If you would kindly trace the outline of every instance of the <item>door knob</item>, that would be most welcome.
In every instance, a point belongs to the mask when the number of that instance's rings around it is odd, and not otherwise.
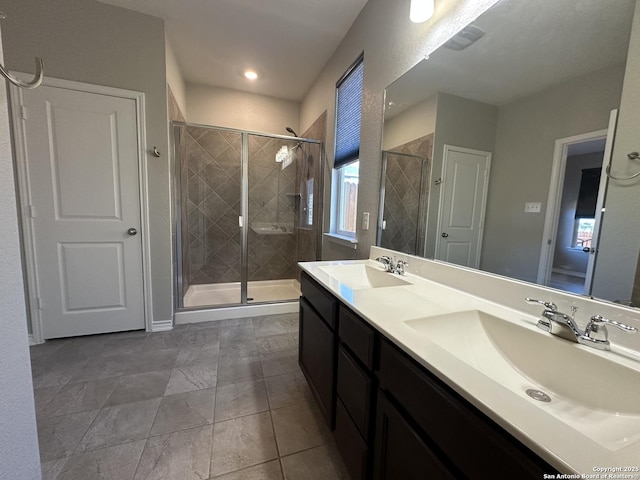
[[[133,236],[137,234],[137,230],[136,229],[132,227],[127,230],[128,235]]]
[[[583,252],[590,253],[594,253],[595,251],[595,249],[588,247],[584,247],[583,250]]]
[[[450,235],[448,233],[444,232],[440,235],[444,238],[446,238]]]

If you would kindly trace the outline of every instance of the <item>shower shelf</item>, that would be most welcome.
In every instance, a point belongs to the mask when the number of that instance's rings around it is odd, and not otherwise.
[[[293,224],[269,223],[255,223],[251,225],[251,230],[260,235],[293,235]]]

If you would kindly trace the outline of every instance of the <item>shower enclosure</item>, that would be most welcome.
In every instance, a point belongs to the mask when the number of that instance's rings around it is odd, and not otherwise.
[[[214,127],[172,122],[174,147],[177,279],[176,284],[178,309],[188,309],[296,300],[300,294],[297,261],[311,261],[319,259],[321,209],[322,145],[319,141],[286,136],[278,136]]]
[[[394,250],[415,255],[424,255],[427,204],[429,187],[428,183],[430,163],[426,157],[405,153],[389,151],[382,151],[382,168],[377,239],[377,245]]]

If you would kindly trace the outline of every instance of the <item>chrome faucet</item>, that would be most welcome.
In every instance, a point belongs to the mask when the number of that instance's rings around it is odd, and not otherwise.
[[[383,265],[385,272],[388,272],[393,273],[395,269],[395,265],[392,258],[388,256],[384,256],[376,258],[376,261],[381,263]]]
[[[609,319],[600,315],[593,315],[586,327],[584,334],[579,338],[579,343],[586,345],[592,346],[599,349],[606,350],[610,350],[610,343],[608,339],[608,333],[606,325],[614,326],[629,334],[638,332],[637,328]],[[599,338],[595,338],[592,334],[598,334]]]
[[[628,333],[636,333],[638,329],[613,320],[610,320],[600,315],[596,315],[592,316],[584,332],[581,332],[575,321],[575,317],[578,307],[572,306],[570,315],[558,311],[557,307],[554,303],[530,298],[525,298],[526,302],[540,304],[544,306],[544,310],[540,318],[537,323],[538,328],[571,341],[603,350],[610,350],[610,344],[605,324],[614,326]],[[600,334],[598,339],[592,335],[596,333]]]
[[[397,260],[388,256],[376,257],[376,261],[380,262],[384,267],[385,272],[394,273],[401,275],[405,275],[405,267],[409,265],[407,261],[401,260]]]

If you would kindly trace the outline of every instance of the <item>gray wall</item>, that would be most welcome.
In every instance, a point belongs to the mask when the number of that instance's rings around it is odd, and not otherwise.
[[[273,97],[235,90],[187,83],[186,88],[187,118],[189,122],[206,125],[225,127],[264,133],[271,133],[281,135],[289,135],[285,128],[290,126],[300,134],[299,123],[299,114],[300,104],[294,101],[278,99]]]
[[[157,321],[172,319],[172,256],[170,210],[170,194],[167,115],[167,87],[165,63],[165,37],[163,20],[124,9],[89,0],[0,0],[0,9],[9,17],[3,24],[3,36],[7,66],[10,70],[33,72],[33,58],[38,55],[44,59],[46,76],[144,92],[146,105],[146,140],[149,149],[156,145],[162,154],[161,159],[148,155],[151,262],[153,304],[153,319]]]
[[[552,268],[573,271],[582,274],[586,273],[589,256],[589,253],[582,251],[582,247],[576,248],[572,247],[573,237],[575,226],[575,214],[582,176],[582,169],[602,167],[603,152],[568,156],[566,164],[558,227]]]
[[[631,298],[635,275],[640,241],[640,181],[636,178],[633,182],[610,181],[608,187],[605,216],[602,224],[603,232],[598,246],[599,250],[595,270],[592,294],[597,297],[618,299],[625,302]],[[640,151],[640,143],[638,139],[638,131],[640,123],[640,40],[640,1],[636,5],[627,61],[616,137],[612,159],[612,171],[618,176],[632,175],[640,170],[640,162],[627,160],[626,154],[633,151]]]
[[[553,159],[555,140],[607,128],[610,110],[619,107],[623,75],[623,68],[619,67],[602,70],[562,83],[504,106],[500,108],[494,155],[492,161],[481,263],[480,269],[532,282],[536,282]],[[541,202],[543,207],[540,214],[524,213],[524,202]]]
[[[432,187],[429,194],[429,202],[427,218],[425,257],[434,258],[439,206],[440,187],[433,185],[434,181],[442,176],[443,153],[445,144],[484,151],[493,152],[496,133],[498,110],[495,106],[444,93],[438,93],[437,111],[434,138],[433,157],[431,176],[432,182]]]
[[[327,127],[324,209],[324,230],[328,231],[330,208],[330,179],[335,147],[335,83],[364,50],[364,90],[362,116],[360,160],[360,182],[358,202],[359,219],[362,212],[370,212],[371,218],[377,218],[381,160],[384,89],[390,84],[459,30],[497,1],[495,0],[462,0],[455,2],[437,2],[435,15],[431,20],[422,24],[412,24],[408,17],[410,0],[369,0],[343,40],[327,63],[302,102],[300,120],[301,130],[305,130],[323,111],[327,111]],[[373,221],[368,231],[363,231],[359,220],[357,225],[358,246],[356,250],[329,242],[323,241],[323,258],[363,258],[368,257],[370,246],[375,244],[376,230]]]
[[[4,79],[0,84],[0,246],[0,304],[2,305],[0,343],[0,350],[2,357],[0,363],[0,479],[31,480],[40,478],[40,466],[31,371],[28,345],[24,291],[20,253],[19,238],[7,104],[5,85]],[[0,41],[0,61],[2,61],[2,49]]]

